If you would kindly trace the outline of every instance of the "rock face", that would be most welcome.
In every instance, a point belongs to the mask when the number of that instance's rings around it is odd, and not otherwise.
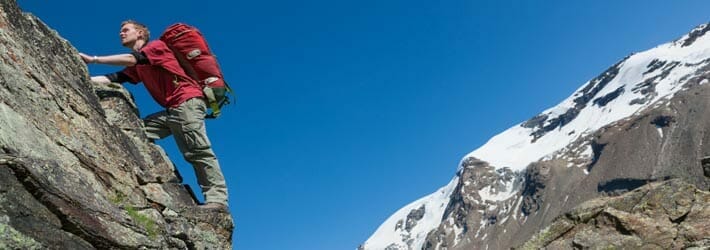
[[[483,146],[463,158],[456,175],[450,183],[434,193],[405,206],[394,214],[359,249],[508,249],[524,245],[531,248],[546,247],[551,249],[604,248],[606,243],[596,243],[596,237],[604,237],[606,232],[610,238],[604,240],[612,246],[634,249],[645,247],[661,249],[708,246],[710,219],[707,216],[707,194],[688,187],[690,184],[702,191],[710,189],[710,25],[701,25],[677,40],[626,57],[583,85],[562,103],[493,137]],[[653,191],[657,202],[679,198],[675,206],[686,206],[690,200],[699,206],[683,217],[681,212],[662,211],[665,213],[681,213],[680,217],[653,222],[662,217],[661,210],[641,209],[639,206],[667,206],[640,198],[626,200],[629,206],[604,205],[603,211],[593,216],[601,216],[577,221],[569,218],[553,223],[554,219],[571,211],[584,202],[606,196],[608,200],[636,189],[630,195],[670,185],[665,191]],[[396,227],[394,222],[406,220],[411,227]],[[538,235],[532,243],[528,241],[542,229],[549,227],[542,236]],[[416,211],[427,211],[416,217],[406,216]],[[640,231],[641,226],[653,226],[655,229]],[[652,187],[637,188],[654,182]]]
[[[559,217],[550,225],[523,245],[520,249],[607,249],[611,248],[634,249],[710,249],[710,240],[708,233],[710,226],[710,192],[699,190],[694,186],[677,179],[667,181],[650,184],[618,197],[607,197],[590,200],[582,204],[577,208]]]
[[[34,16],[21,12],[15,1],[1,0],[0,5],[0,249],[231,249],[232,219],[228,211],[207,211],[199,209],[189,188],[183,185],[172,163],[160,147],[147,140],[131,96],[120,86],[93,86],[89,79],[87,69],[74,47]]]

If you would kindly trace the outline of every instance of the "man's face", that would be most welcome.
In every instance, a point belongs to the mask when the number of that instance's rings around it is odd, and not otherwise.
[[[140,39],[142,31],[137,30],[134,25],[129,23],[122,26],[120,32],[121,45],[128,47],[132,47],[133,44]]]

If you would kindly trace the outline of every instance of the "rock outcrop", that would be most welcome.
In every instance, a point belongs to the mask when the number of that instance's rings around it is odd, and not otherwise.
[[[233,226],[231,215],[226,211],[199,210],[189,187],[184,186],[172,163],[160,147],[147,140],[130,94],[120,86],[94,86],[89,80],[89,75],[75,48],[32,14],[22,13],[14,0],[1,0],[0,5],[0,249],[230,249]]]
[[[523,245],[520,249],[694,249],[710,249],[710,238],[708,234],[710,230],[710,192],[699,190],[695,186],[677,179],[645,185],[633,191],[617,197],[604,197],[591,200],[558,218],[554,222]]]

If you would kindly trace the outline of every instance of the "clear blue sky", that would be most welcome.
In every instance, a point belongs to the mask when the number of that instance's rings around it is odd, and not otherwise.
[[[560,102],[584,83],[632,52],[645,50],[677,38],[709,19],[710,1],[627,0],[535,1],[518,0],[478,1],[363,0],[353,1],[304,0],[298,1],[55,1],[19,0],[20,7],[35,14],[84,53],[101,55],[127,52],[118,42],[119,23],[127,18],[147,23],[156,39],[164,28],[177,21],[197,25],[205,34],[239,100],[220,119],[208,122],[208,131],[228,182],[231,208],[235,221],[234,248],[247,250],[328,250],[353,249],[366,240],[387,217],[403,206],[440,188],[454,176],[460,158],[498,133]],[[161,142],[191,186],[196,187],[191,167],[183,161],[171,138]],[[140,86],[130,87],[144,116],[160,109]],[[92,74],[110,73],[121,68],[90,66]]]

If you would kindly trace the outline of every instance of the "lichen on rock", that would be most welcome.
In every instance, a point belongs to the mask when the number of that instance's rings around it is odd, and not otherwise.
[[[544,248],[555,249],[605,249],[609,247],[627,249],[684,249],[694,247],[709,247],[710,227],[706,224],[710,219],[710,192],[700,190],[680,179],[673,179],[666,181],[652,183],[618,197],[604,197],[588,201],[584,203],[572,211],[556,219],[551,225],[544,229],[519,248],[524,249],[540,249]]]
[[[71,249],[231,249],[233,221],[228,211],[203,211],[198,208],[196,199],[182,181],[173,164],[160,147],[147,140],[135,106],[129,93],[119,85],[109,86],[97,86],[90,82],[87,68],[73,46],[33,15],[22,12],[15,1],[0,1],[0,202],[0,248],[21,249],[43,249],[50,247]]]

